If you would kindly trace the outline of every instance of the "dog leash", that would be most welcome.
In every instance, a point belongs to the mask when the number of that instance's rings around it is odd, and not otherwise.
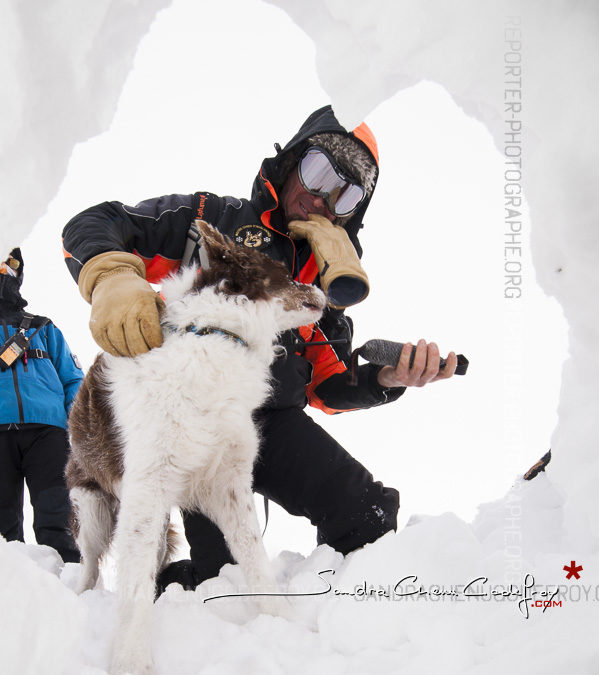
[[[264,504],[265,522],[264,528],[262,532],[262,536],[263,538],[267,528],[269,516],[269,502],[268,498],[265,496],[263,497],[264,501]]]

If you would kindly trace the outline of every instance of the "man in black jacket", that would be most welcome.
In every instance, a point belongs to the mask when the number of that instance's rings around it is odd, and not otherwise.
[[[249,200],[200,192],[190,195],[171,195],[145,201],[133,207],[117,202],[105,202],[76,215],[64,228],[63,237],[67,265],[85,298],[92,304],[90,327],[99,346],[116,355],[135,355],[162,344],[159,320],[161,301],[147,282],[156,282],[179,267],[186,250],[190,228],[196,218],[205,220],[241,245],[258,249],[284,263],[297,281],[320,284],[328,294],[330,306],[318,324],[285,333],[280,339],[288,354],[273,363],[274,392],[266,407],[255,413],[264,438],[254,472],[254,489],[284,507],[290,514],[307,516],[317,528],[317,543],[326,543],[345,554],[395,529],[399,498],[397,490],[383,486],[302,410],[308,403],[330,414],[380,405],[398,399],[408,386],[418,386],[454,375],[456,356],[450,352],[445,370],[439,371],[440,352],[434,343],[418,342],[413,366],[409,362],[411,345],[406,345],[397,368],[359,365],[357,386],[350,385],[348,366],[351,351],[352,323],[342,309],[366,297],[369,283],[359,263],[361,249],[357,235],[378,178],[378,155],[374,136],[365,123],[349,132],[339,123],[329,105],[314,112],[285,147],[276,146],[277,156],[263,160]],[[217,574],[223,563],[232,561],[221,532],[200,513],[185,513],[184,520],[193,566],[183,566],[194,575],[188,586]],[[193,256],[202,256],[197,246]]]

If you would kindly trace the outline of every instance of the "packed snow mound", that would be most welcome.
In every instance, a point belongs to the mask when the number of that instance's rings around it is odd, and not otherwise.
[[[74,144],[84,141],[109,127],[125,80],[132,66],[137,45],[148,29],[158,10],[170,4],[170,0],[96,0],[92,3],[74,3],[69,0],[57,0],[47,3],[24,3],[19,0],[8,0],[2,3],[2,21],[0,25],[0,42],[2,46],[0,106],[2,110],[2,124],[0,128],[0,184],[11,188],[2,190],[0,198],[0,259],[4,258],[12,246],[24,239],[56,193],[65,173]]]
[[[508,672],[563,674],[566,670],[582,675],[594,673],[599,651],[594,639],[599,555],[586,555],[581,580],[567,579],[562,567],[570,562],[554,551],[563,533],[554,524],[563,500],[544,475],[530,483],[518,483],[504,499],[483,507],[473,527],[450,513],[439,516],[414,518],[409,526],[343,558],[329,546],[320,546],[307,558],[286,551],[273,562],[282,589],[289,594],[290,618],[259,615],[249,599],[235,597],[205,600],[214,596],[244,591],[244,581],[239,566],[225,565],[218,578],[206,581],[194,592],[184,592],[179,585],[171,585],[154,606],[154,654],[157,673],[236,675],[241,672],[279,675],[314,673],[332,675],[390,672],[492,675]],[[107,672],[117,599],[111,590],[92,590],[77,597],[72,590],[79,565],[63,565],[51,548],[0,543],[0,574],[2,578],[3,636],[10,636],[0,654],[1,671],[7,675],[44,672],[50,675]],[[521,555],[512,552],[516,544],[506,540],[506,518],[522,521],[523,540],[536,541]]]
[[[59,555],[51,548],[44,546],[25,545],[18,542],[6,543],[0,536],[0,574],[2,582],[0,593],[0,630],[3,637],[0,653],[0,671],[7,674],[62,673],[82,637],[82,627],[86,620],[87,610],[84,604],[59,578],[60,573],[65,570]]]

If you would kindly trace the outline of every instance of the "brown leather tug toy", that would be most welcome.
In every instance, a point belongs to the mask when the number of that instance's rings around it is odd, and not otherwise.
[[[316,214],[309,214],[309,220],[305,221],[296,220],[289,222],[288,226],[292,239],[308,239],[319,270],[321,286],[329,301],[329,305],[336,309],[342,309],[360,302],[366,298],[369,292],[369,280],[362,267],[356,251],[343,227],[334,225],[324,216]]]

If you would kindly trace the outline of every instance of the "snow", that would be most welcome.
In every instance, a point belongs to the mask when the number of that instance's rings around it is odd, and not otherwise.
[[[472,527],[453,514],[419,518],[397,534],[392,533],[344,558],[327,546],[319,546],[308,558],[287,552],[273,560],[280,584],[290,595],[291,619],[258,615],[248,598],[230,598],[202,601],[214,595],[239,592],[245,583],[237,566],[226,565],[217,579],[208,580],[192,593],[172,584],[155,604],[154,651],[156,672],[177,674],[300,673],[310,672],[326,674],[390,672],[492,675],[505,672],[562,673],[567,668],[579,674],[594,673],[599,652],[594,639],[597,592],[596,556],[584,556],[584,583],[565,582],[561,568],[566,559],[559,549],[559,510],[563,500],[545,475],[529,484],[520,483],[503,501],[484,506]],[[89,591],[78,597],[71,591],[77,566],[69,564],[62,570],[51,548],[0,543],[0,574],[11,583],[3,584],[1,599],[6,611],[2,635],[33,636],[35,648],[27,649],[17,638],[0,651],[0,666],[5,673],[36,673],[44,663],[46,673],[103,673],[107,669],[115,608],[115,594],[104,590]],[[521,508],[523,551],[517,571],[504,550],[506,511],[514,512],[514,500]],[[550,597],[561,605],[543,609],[534,605]],[[537,585],[526,592],[522,583],[529,572]],[[525,591],[529,596],[528,610],[519,604]],[[466,593],[481,593],[482,598],[466,597]],[[428,594],[411,595],[421,587]],[[464,588],[480,577],[487,579]],[[297,594],[321,593],[297,598]],[[500,595],[510,589],[510,597]]]
[[[0,628],[3,637],[0,664],[3,673],[39,673],[42,664],[47,664],[48,672],[60,673],[70,651],[75,648],[80,631],[79,627],[86,617],[86,608],[77,596],[62,584],[57,576],[63,564],[57,553],[48,547],[26,545],[19,542],[6,543],[2,541],[0,545],[1,553],[2,589],[0,593],[2,610]]]
[[[74,3],[67,0],[59,0],[49,3],[24,3],[17,0],[4,0],[1,5],[2,18],[0,36],[3,52],[0,100],[2,123],[0,130],[0,182],[4,187],[0,199],[0,253],[3,259],[16,239],[24,238],[45,210],[61,184],[74,145],[104,131],[111,122],[124,81],[132,65],[137,44],[147,30],[157,11],[169,4],[168,0],[146,0],[142,3],[135,0],[96,0],[92,3]]]
[[[467,232],[482,255],[468,254],[448,272],[437,257],[428,270],[441,276],[420,313],[409,319],[419,326],[438,311],[438,323],[465,324],[466,314],[481,313],[470,343],[466,332],[446,336],[481,366],[456,386],[448,410],[447,393],[427,391],[427,406],[442,398],[434,418],[450,443],[425,451],[419,477],[407,479],[408,504],[416,501],[410,490],[414,484],[474,495],[489,493],[475,467],[477,463],[514,486],[496,500],[481,505],[472,524],[452,513],[412,516],[406,526],[344,559],[323,545],[308,555],[280,552],[274,562],[282,586],[292,593],[324,590],[323,577],[333,585],[329,594],[291,599],[293,620],[256,615],[250,601],[239,599],[202,601],[205,597],[244,586],[238,569],[230,565],[191,594],[171,586],[155,605],[155,656],[158,673],[410,673],[596,673],[599,657],[594,632],[598,595],[599,519],[595,496],[599,467],[596,451],[597,369],[597,160],[597,8],[594,2],[510,3],[426,0],[414,4],[394,1],[275,0],[315,42],[318,74],[338,114],[350,126],[368,115],[369,124],[390,114],[413,127],[392,129],[380,148],[391,148],[396,134],[408,148],[410,132],[419,135],[417,124],[392,105],[416,107],[424,101],[443,108],[444,120],[461,108],[463,118],[480,122],[476,146],[495,144],[495,163],[484,165],[472,149],[456,147],[451,152],[467,154],[472,170],[459,178],[475,188],[461,197],[481,213],[493,196],[476,182],[476,172],[493,172],[497,186],[505,169],[504,61],[506,16],[521,16],[523,67],[523,181],[531,225],[530,241],[534,273],[541,287],[560,302],[569,325],[569,356],[562,373],[558,423],[551,440],[553,459],[547,472],[528,484],[513,477],[547,450],[530,443],[528,423],[538,409],[552,427],[550,384],[563,352],[539,300],[524,235],[527,298],[484,303],[491,293],[484,267],[503,264],[503,222],[484,233],[460,227],[460,201],[443,192],[446,173],[435,174],[438,139],[422,143],[422,166],[416,156],[404,174],[392,174],[408,198],[428,179],[436,197],[420,204],[422,221],[408,233],[424,247],[428,240],[445,242],[441,228],[429,223],[431,202],[453,203],[452,232]],[[0,251],[27,235],[60,185],[73,145],[108,127],[137,45],[163,2],[97,2],[91,7],[61,1],[31,9],[16,1],[2,3],[3,67],[2,184]],[[0,541],[1,673],[104,673],[107,667],[115,607],[111,586],[76,596],[72,590],[78,566],[63,566],[50,548]],[[527,574],[533,575],[539,592],[558,589],[562,604],[545,610],[532,606],[527,620],[518,607],[519,595],[465,599],[462,586],[479,576],[489,577],[484,589],[521,589]],[[413,574],[429,593],[409,598],[340,595],[365,585],[390,596],[396,582]],[[251,147],[235,163],[205,187],[222,193],[219,183],[254,175],[244,163],[266,154]],[[493,377],[499,389],[514,393],[504,412],[504,423],[489,429]],[[111,199],[100,179],[64,208],[72,215],[96,190]],[[290,91],[283,96],[290,128],[305,115]],[[464,412],[466,387],[475,387],[485,402],[472,416]],[[372,255],[373,297],[385,281],[379,257]],[[41,246],[56,246],[56,226],[35,233]],[[125,165],[101,170],[117,183],[135,170]],[[563,566],[574,560],[583,566],[580,580],[567,579]],[[387,416],[400,413],[383,409],[373,412],[367,434]],[[461,241],[449,243],[449,259],[459,261]],[[403,398],[408,419],[422,400]],[[340,417],[328,426],[341,439],[341,425],[352,425]],[[435,596],[432,587],[456,590],[457,596]],[[481,283],[479,288],[463,275],[465,265]],[[398,234],[387,250],[403,252]],[[50,204],[49,211],[59,224],[64,214]],[[384,222],[382,212],[368,213],[372,221]],[[375,453],[369,468],[385,466]],[[259,2],[250,11],[268,13]],[[273,137],[285,137],[283,122]],[[87,310],[77,305],[79,323]],[[503,360],[496,367],[488,352]],[[444,133],[457,133],[457,122]],[[468,436],[473,425],[480,437]]]

